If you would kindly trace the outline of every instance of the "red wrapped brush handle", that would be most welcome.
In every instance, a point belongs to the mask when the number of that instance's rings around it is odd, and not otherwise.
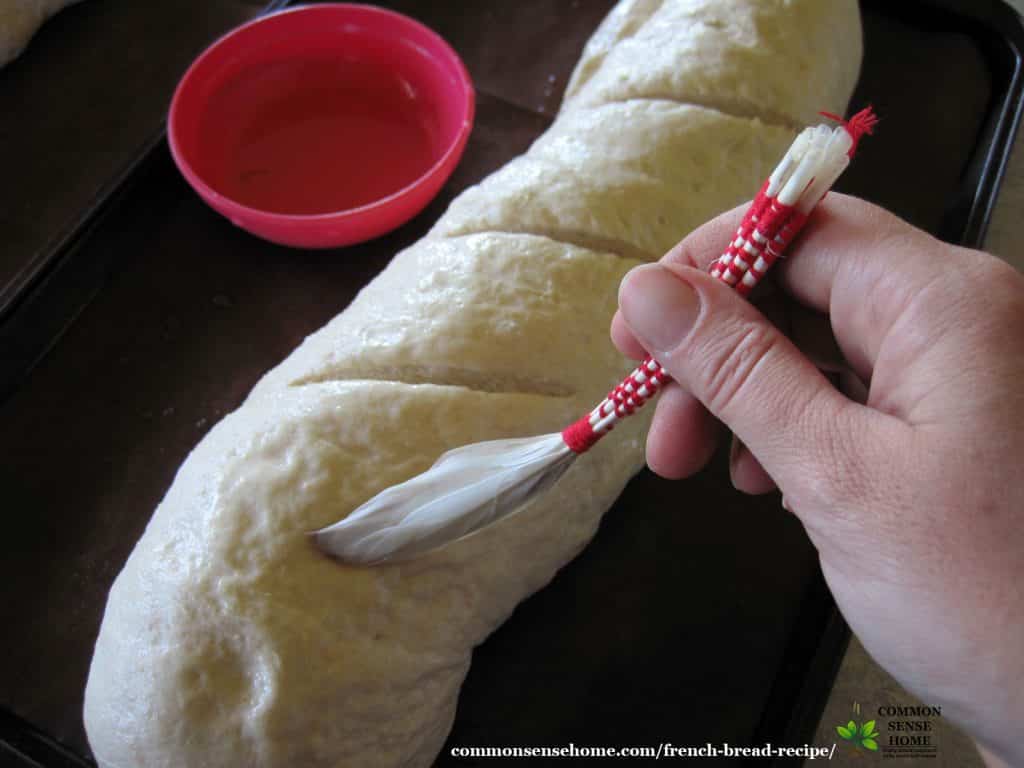
[[[861,136],[872,132],[878,120],[869,106],[834,130],[824,126],[805,130],[763,186],[746,213],[733,239],[719,258],[709,267],[709,272],[744,296],[748,295],[806,224],[809,214],[824,196],[852,158]],[[638,410],[672,378],[653,357],[647,356],[597,407],[561,432],[565,443],[575,454],[582,454],[613,429],[617,422]],[[840,120],[834,115],[823,113],[829,119]]]

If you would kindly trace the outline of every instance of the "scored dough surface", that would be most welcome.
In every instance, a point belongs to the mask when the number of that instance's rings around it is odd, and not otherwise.
[[[569,101],[600,68],[605,58],[619,42],[636,34],[639,29],[661,5],[664,0],[620,0],[607,15],[586,43],[580,59],[573,71],[563,96],[563,104]]]
[[[398,254],[343,312],[310,337],[256,387],[254,395],[272,387],[316,381],[361,378],[397,378],[405,382],[428,381],[458,385],[485,391],[511,391],[560,396],[581,394],[599,399],[616,381],[610,380],[628,364],[608,341],[607,323],[615,308],[615,294],[609,291],[638,261],[623,259],[538,236],[492,232],[459,237],[422,240]]]
[[[427,237],[404,250],[346,309],[261,380],[239,409],[217,424],[190,454],[111,589],[85,692],[85,726],[100,768],[286,768],[430,766],[448,733],[473,649],[590,540],[604,512],[643,463],[643,440],[654,408],[628,419],[528,508],[490,528],[411,563],[364,569],[344,567],[314,552],[305,533],[340,519],[374,494],[425,469],[445,450],[479,440],[550,433],[585,413],[631,367],[607,339],[621,278],[633,265],[656,258],[697,224],[749,198],[777,161],[810,105],[843,109],[859,62],[859,25],[855,0],[623,0],[588,42],[559,117],[528,153],[459,196]],[[802,96],[761,70],[771,64],[796,77],[821,48],[839,60],[802,76]],[[779,45],[797,45],[790,60],[777,59]],[[805,31],[818,35],[812,47],[797,42]]]
[[[653,100],[634,100],[567,112],[522,155],[458,197],[431,232],[448,236],[473,232],[498,231],[543,233],[553,238],[648,260],[656,260],[691,230],[756,192],[766,175],[764,170],[779,159],[796,136],[795,132],[703,108]]]

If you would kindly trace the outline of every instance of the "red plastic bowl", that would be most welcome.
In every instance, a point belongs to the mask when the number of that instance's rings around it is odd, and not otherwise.
[[[471,80],[460,58],[438,34],[406,16],[368,5],[323,4],[295,8],[254,20],[228,33],[199,56],[178,84],[169,112],[168,135],[173,158],[188,182],[209,205],[243,229],[275,243],[308,248],[332,247],[365,241],[398,227],[423,209],[449,177],[462,154],[472,126],[475,101]]]

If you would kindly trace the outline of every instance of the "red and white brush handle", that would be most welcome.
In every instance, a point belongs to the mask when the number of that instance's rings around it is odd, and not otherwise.
[[[811,211],[825,195],[848,164],[862,135],[871,133],[878,120],[869,106],[835,129],[823,125],[806,129],[797,139],[760,191],[743,218],[735,236],[722,255],[709,268],[710,273],[746,297],[805,225]],[[655,360],[648,355],[597,407],[561,432],[565,443],[575,454],[582,454],[613,429],[617,422],[638,410],[671,380],[671,375]],[[834,115],[823,113],[828,118],[838,120]]]
[[[577,454],[584,453],[613,428],[618,421],[632,414],[640,408],[671,380],[671,375],[649,354],[623,381],[618,384],[596,408],[563,431],[562,435],[568,447]],[[709,270],[713,276],[732,286],[742,295],[749,293],[784,249],[785,244],[779,244],[773,251],[745,260],[733,251],[736,242],[744,239],[742,225],[736,238],[722,257],[711,265]],[[788,227],[786,242],[798,233],[806,218]]]

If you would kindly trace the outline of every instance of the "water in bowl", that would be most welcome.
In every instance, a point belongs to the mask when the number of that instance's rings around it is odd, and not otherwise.
[[[441,149],[436,108],[419,88],[382,63],[324,54],[314,58],[267,62],[222,85],[211,97],[203,119],[211,122],[201,134],[208,137],[201,151],[202,162],[216,191],[249,207],[283,214],[312,215],[362,207],[396,192],[415,181],[437,161]]]

